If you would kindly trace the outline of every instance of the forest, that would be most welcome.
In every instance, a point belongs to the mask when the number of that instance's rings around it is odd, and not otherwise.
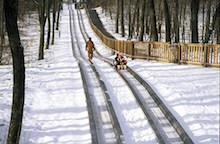
[[[24,106],[25,94],[25,68],[24,49],[28,46],[23,43],[20,37],[24,38],[26,33],[22,33],[22,29],[26,29],[32,22],[36,20],[36,13],[38,20],[38,26],[40,27],[39,40],[39,45],[38,60],[44,59],[44,49],[49,49],[49,45],[54,43],[55,28],[58,31],[59,23],[59,14],[62,5],[61,0],[43,0],[29,1],[7,0],[1,0],[0,3],[1,7],[0,8],[1,12],[0,21],[0,35],[1,39],[0,48],[0,65],[2,62],[2,57],[5,56],[4,51],[10,51],[11,55],[5,57],[9,57],[8,63],[13,63],[13,100],[11,110],[11,118],[8,131],[7,142],[9,144],[15,143],[19,143],[19,139],[22,125],[23,110]],[[47,38],[45,43],[45,32],[46,20],[47,22]],[[50,15],[52,15],[52,23],[51,19]],[[31,33],[30,31],[27,33]]]
[[[115,31],[123,36],[125,36],[129,39],[135,38],[139,41],[164,41],[172,43],[216,43],[220,44],[220,30],[219,26],[220,20],[220,15],[219,0],[104,0],[106,1],[99,0],[89,1],[88,2],[91,7],[96,7],[101,6],[104,13],[108,14],[111,18],[115,20]]]
[[[38,59],[40,60],[44,58],[44,49],[49,49],[49,46],[54,44],[54,36],[55,30],[58,30],[59,24],[59,17],[62,4],[62,0],[53,0],[55,1],[49,0],[20,0],[18,4],[18,28],[20,32],[21,39],[26,37],[26,33],[22,30],[26,29],[31,26],[34,28],[39,28],[40,30],[39,39],[40,37],[39,44],[39,50]],[[0,0],[0,64],[11,64],[11,55],[9,45],[8,36],[6,30],[5,21],[4,10],[3,5],[4,7],[4,1]],[[22,40],[22,43],[24,47],[25,48],[31,45],[32,41]]]
[[[219,6],[220,0],[148,0],[86,0],[88,1],[80,0],[81,3],[85,3],[91,8],[95,8],[101,6],[103,10],[103,13],[110,16],[115,22],[115,32],[120,33],[121,35],[129,40],[133,39],[137,41],[161,41],[173,43],[203,43],[220,44],[220,8]],[[45,28],[45,23],[48,22],[48,30],[54,30],[55,25],[53,25],[59,18],[59,12],[56,19],[56,12],[60,10],[60,6],[59,0],[54,1],[50,0],[43,1],[42,5],[39,0],[30,0],[26,1],[22,0],[19,3],[19,10],[18,15],[19,23],[19,27],[24,27],[28,25],[32,22],[38,20],[38,24],[42,31],[40,36],[41,40],[39,43],[39,59],[43,59],[43,51],[44,43],[43,39]],[[0,3],[0,61],[1,64],[3,52],[7,55],[8,49],[7,36],[4,24],[5,22],[3,8],[3,0],[1,0]],[[48,50],[50,37],[50,33],[48,33],[47,40],[44,47]],[[52,23],[50,19],[50,12],[53,18]],[[51,44],[54,40],[53,31]]]

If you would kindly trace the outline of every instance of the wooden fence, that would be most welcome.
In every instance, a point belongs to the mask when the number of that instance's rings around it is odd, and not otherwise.
[[[193,64],[207,66],[211,66],[220,68],[220,45],[218,44],[212,44],[214,45],[208,44],[171,44],[164,42],[138,42],[126,41],[116,40],[112,38],[106,37],[92,22],[88,13],[88,11],[86,8],[87,16],[89,17],[89,21],[91,26],[93,30],[106,46],[116,52],[121,52],[125,55],[132,58],[138,58],[150,60],[155,60],[159,61],[172,62],[181,64],[185,63],[186,64]]]
[[[180,57],[181,57],[179,61],[181,63],[195,64],[200,65],[209,66],[220,67],[220,45],[218,44],[212,44],[214,45],[206,44],[179,44],[180,53]]]

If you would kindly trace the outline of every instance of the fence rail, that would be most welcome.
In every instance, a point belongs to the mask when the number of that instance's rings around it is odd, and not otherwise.
[[[220,45],[218,44],[184,44],[180,43],[176,44],[172,44],[164,42],[139,42],[125,41],[117,40],[108,37],[103,34],[102,33],[92,22],[88,13],[88,10],[86,9],[87,16],[89,17],[89,21],[91,26],[93,30],[106,46],[110,48],[114,51],[117,52],[121,52],[127,56],[133,58],[138,58],[150,60],[154,60],[168,62],[172,62],[181,64],[185,63],[186,64],[190,64],[208,66],[216,67],[220,68]]]

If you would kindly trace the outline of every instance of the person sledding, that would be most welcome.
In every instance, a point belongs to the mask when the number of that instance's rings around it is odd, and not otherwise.
[[[119,54],[117,52],[115,59],[114,57],[113,63],[115,67],[116,70],[117,68],[117,66],[121,64],[120,63]]]
[[[121,54],[123,53],[120,53],[121,66],[122,65],[126,65],[127,63],[126,57]]]
[[[86,42],[86,49],[88,52],[88,57],[89,61],[91,61],[93,57],[93,52],[95,49],[93,41],[92,42],[91,38],[88,39],[90,40]]]
[[[117,53],[115,59],[114,57],[114,61],[113,61],[115,69],[118,69],[116,68],[121,69],[126,69],[126,66],[127,62],[125,56],[122,55],[122,53]]]

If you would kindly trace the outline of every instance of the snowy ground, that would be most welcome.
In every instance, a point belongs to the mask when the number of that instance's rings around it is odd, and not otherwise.
[[[72,56],[71,41],[69,29],[69,22],[68,11],[62,11],[62,20],[60,25],[61,33],[61,37],[56,36],[55,44],[50,50],[46,51],[44,60],[32,63],[26,65],[26,96],[24,112],[24,117],[22,130],[20,144],[40,143],[38,144],[47,143],[91,143],[91,139],[86,100],[80,73],[78,65],[76,61]],[[0,83],[0,132],[0,143],[5,143],[10,115],[10,108],[12,96],[12,66],[0,66],[0,72],[1,76]]]
[[[67,7],[64,7],[61,16],[61,26],[60,24],[61,35],[56,35],[56,40],[55,45],[45,53],[45,59],[41,61],[26,64],[26,94],[24,118],[20,144],[40,143],[38,144],[67,143],[91,143],[91,137],[85,95],[77,61],[72,57],[71,42],[69,28],[69,20]],[[186,65],[180,65],[169,63],[161,63],[153,61],[135,60],[129,60],[128,65],[145,79],[149,83],[171,111],[178,119],[195,143],[200,143],[215,144],[219,143],[219,75],[220,69],[208,68]],[[0,66],[0,143],[5,143],[10,116],[10,111],[12,96],[12,65],[8,66]],[[85,19],[86,28],[90,36],[92,37],[98,51],[107,57],[111,57],[111,51],[103,46],[99,40],[95,36],[88,24],[88,20]],[[106,73],[109,68],[103,67],[100,72]],[[129,124],[129,119],[120,119],[124,122]],[[111,82],[112,77],[106,78],[106,81]],[[121,98],[122,102],[127,100],[125,96]],[[140,137],[138,131],[133,137]],[[113,88],[111,94],[116,92]],[[36,55],[37,51],[32,53]],[[38,50],[35,46],[34,50]],[[97,61],[97,65],[101,65]],[[85,12],[83,11],[85,17]],[[135,120],[135,118],[130,120]]]
[[[155,61],[135,60],[128,60],[128,66],[138,73],[141,77],[147,81],[156,92],[162,100],[179,121],[195,143],[219,143],[219,118],[220,90],[219,92],[220,84],[220,68],[208,68],[196,66],[186,65],[181,65],[170,63],[159,63]],[[104,24],[106,29],[118,39],[122,39],[119,34],[114,33],[113,22],[109,22],[111,20],[103,16],[104,14],[99,16]],[[106,51],[101,48],[97,48],[100,52],[107,56]],[[91,37],[95,37],[87,27]],[[98,13],[102,14],[101,13],[101,9],[98,8]]]

